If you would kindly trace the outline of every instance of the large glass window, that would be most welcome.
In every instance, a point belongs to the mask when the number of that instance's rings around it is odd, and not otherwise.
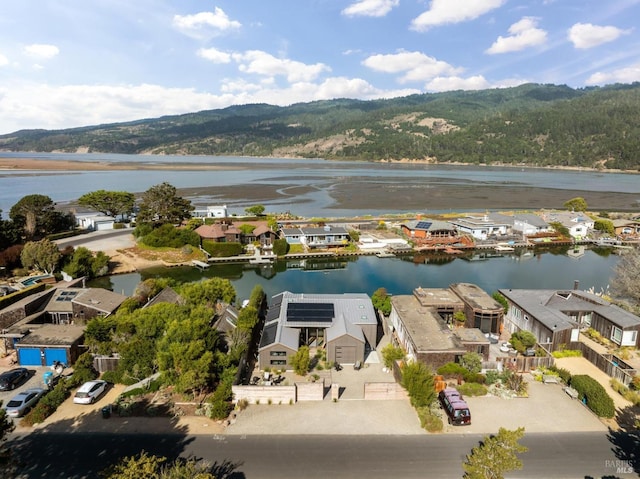
[[[611,340],[618,344],[620,344],[622,340],[622,331],[620,328],[613,326],[612,329],[611,336]]]

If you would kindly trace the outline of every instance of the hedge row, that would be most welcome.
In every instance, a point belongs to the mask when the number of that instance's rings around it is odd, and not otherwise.
[[[615,406],[612,398],[607,393],[603,386],[594,379],[586,375],[575,375],[571,377],[570,384],[579,394],[580,400],[586,400],[586,404],[594,413],[600,417],[612,418],[615,414]]]
[[[202,248],[213,257],[226,257],[237,256],[243,253],[243,248],[242,244],[235,242],[220,243],[209,240],[202,240]]]
[[[0,297],[0,310],[9,306],[28,296],[42,291],[46,288],[46,284],[42,283],[37,283],[33,285],[20,290],[9,294],[5,296]]]

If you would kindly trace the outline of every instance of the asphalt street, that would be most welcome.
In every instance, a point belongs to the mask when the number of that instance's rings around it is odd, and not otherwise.
[[[286,478],[351,478],[386,479],[390,477],[405,478],[453,478],[462,476],[462,464],[470,450],[482,439],[482,435],[366,436],[240,436],[206,435],[192,436],[176,434],[117,435],[94,433],[67,434],[37,432],[12,440],[12,449],[22,462],[18,478],[92,478],[119,457],[138,453],[143,450],[170,458],[192,456],[206,461],[213,466],[217,478],[281,479]],[[530,449],[520,457],[525,465],[522,470],[509,473],[508,477],[533,478],[637,477],[628,463],[618,460],[613,451],[616,445],[602,432],[553,434],[527,434],[522,442]]]

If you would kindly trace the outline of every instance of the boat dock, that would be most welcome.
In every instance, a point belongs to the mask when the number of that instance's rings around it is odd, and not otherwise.
[[[205,270],[208,268],[209,268],[210,264],[197,260],[192,260],[192,264],[199,269],[204,271]]]

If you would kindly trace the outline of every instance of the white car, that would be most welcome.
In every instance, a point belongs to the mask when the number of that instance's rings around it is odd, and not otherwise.
[[[42,397],[46,391],[41,388],[32,388],[21,392],[16,395],[10,400],[9,400],[4,408],[8,416],[16,418],[21,417],[29,411],[38,401]]]
[[[91,404],[96,401],[99,396],[105,391],[107,386],[107,382],[102,380],[92,380],[94,381],[89,381],[83,384],[76,392],[72,401],[77,404]]]

